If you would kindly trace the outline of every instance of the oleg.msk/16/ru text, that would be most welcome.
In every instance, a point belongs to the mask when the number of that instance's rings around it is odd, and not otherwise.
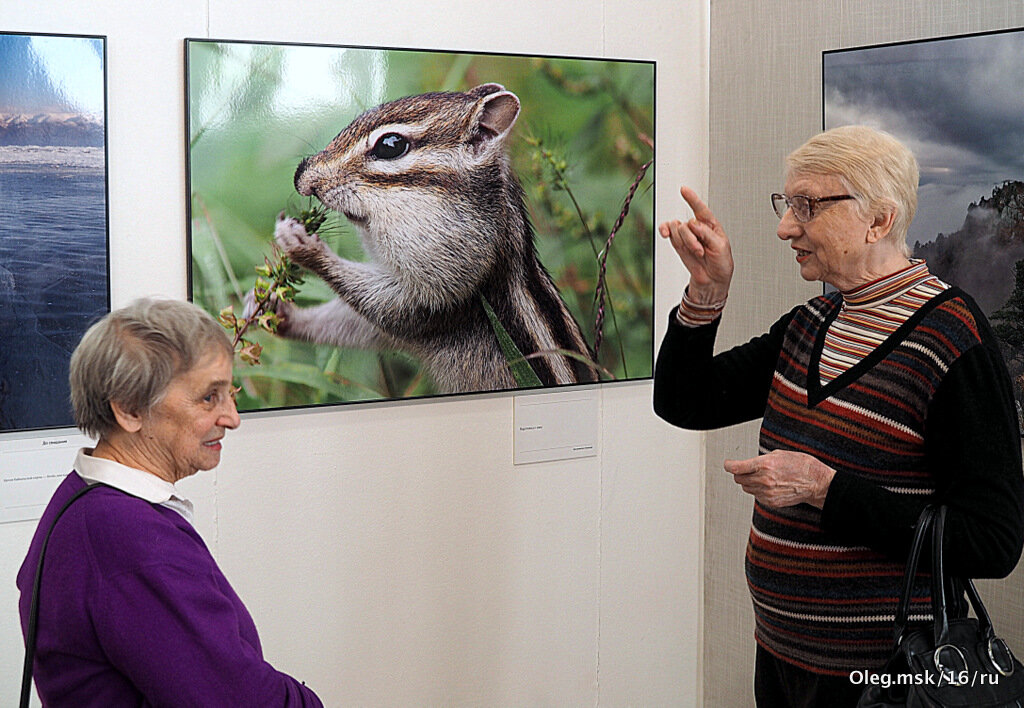
[[[900,674],[882,674],[874,672],[857,670],[850,673],[849,678],[852,683],[859,685],[877,685],[887,688],[894,685],[934,685],[938,686],[945,685],[973,686],[982,685],[998,685],[1000,674],[991,674],[974,671],[912,674],[908,673]]]

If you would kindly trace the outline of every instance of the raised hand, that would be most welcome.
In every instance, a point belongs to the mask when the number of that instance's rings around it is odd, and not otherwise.
[[[683,185],[679,191],[694,213],[694,217],[686,222],[671,220],[659,225],[659,234],[670,241],[690,275],[688,297],[697,304],[707,304],[724,301],[728,293],[734,268],[730,243],[720,223],[708,207],[692,189]]]

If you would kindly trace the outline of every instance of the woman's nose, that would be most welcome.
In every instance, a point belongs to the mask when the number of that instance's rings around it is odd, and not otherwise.
[[[792,208],[787,208],[779,222],[777,229],[777,236],[784,241],[791,239],[799,235],[801,228],[800,224],[794,216]]]
[[[240,417],[238,413],[236,404],[234,398],[229,398],[221,415],[219,423],[223,427],[230,429],[236,429],[240,424]]]

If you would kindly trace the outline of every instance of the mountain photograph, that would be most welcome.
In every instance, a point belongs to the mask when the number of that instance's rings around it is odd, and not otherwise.
[[[861,123],[892,133],[912,150],[920,163],[919,203],[907,237],[915,258],[924,258],[935,276],[970,293],[992,322],[1012,376],[1017,401],[1024,401],[1024,336],[1014,336],[1015,331],[1024,332],[1024,263],[1024,209],[1024,91],[1024,30],[1015,30],[831,51],[823,53],[824,128]]]

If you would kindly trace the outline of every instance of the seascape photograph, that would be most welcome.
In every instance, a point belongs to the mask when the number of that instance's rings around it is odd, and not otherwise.
[[[109,286],[105,128],[105,51],[103,38],[0,33],[0,196],[0,325],[0,432],[73,426],[67,377],[71,353],[87,327],[109,310]]]
[[[1014,392],[1019,401],[1024,400],[1024,91],[1024,29],[957,37],[830,51],[823,53],[824,128],[863,123],[891,133],[912,149],[920,164],[919,204],[907,237],[914,257],[925,259],[935,276],[970,293],[992,322],[1014,381]]]

